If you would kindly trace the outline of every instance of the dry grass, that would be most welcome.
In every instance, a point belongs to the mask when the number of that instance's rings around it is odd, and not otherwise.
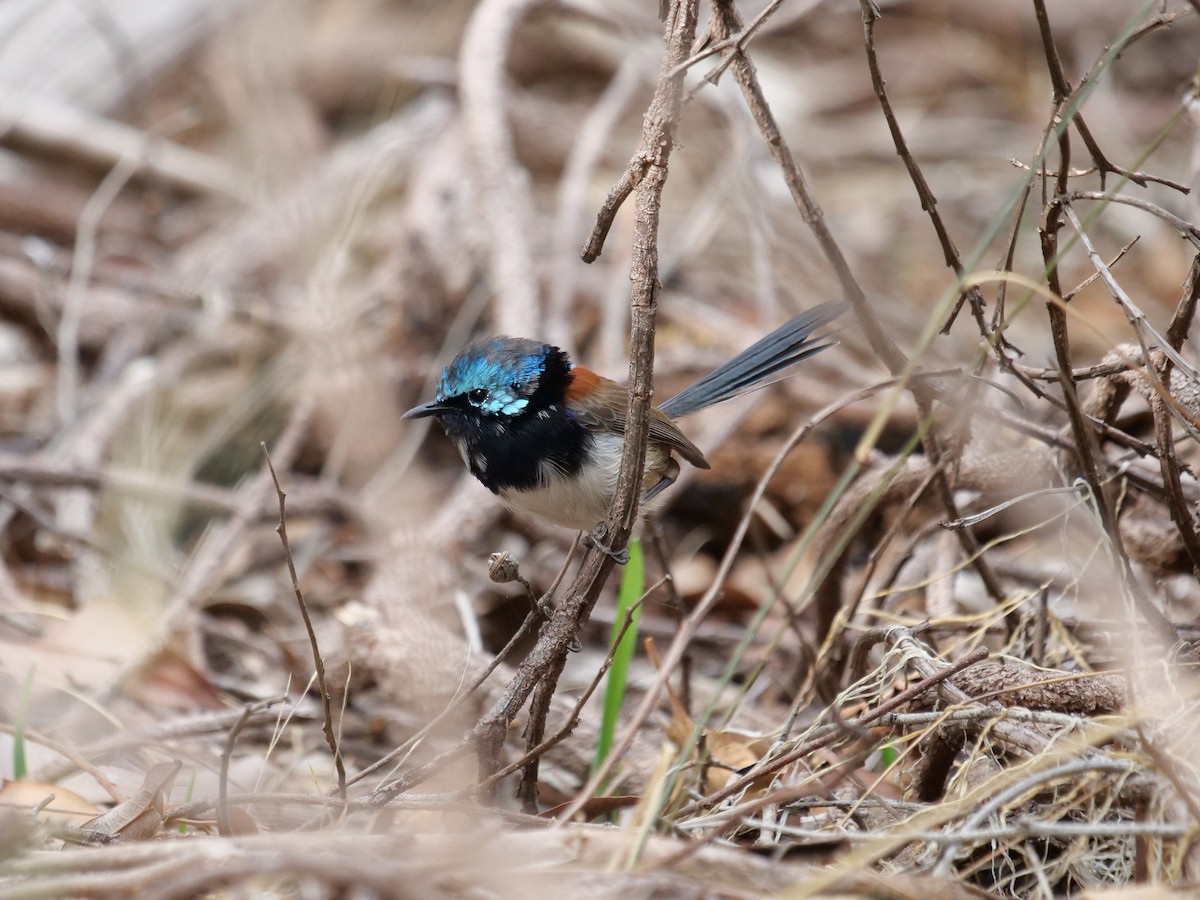
[[[1196,763],[1198,360],[1187,335],[1200,291],[1196,74],[1197,5],[1095,3],[1039,4],[890,3],[866,34],[859,7],[798,0],[779,5],[743,47],[757,74],[717,42],[740,27],[701,5],[696,41],[658,217],[656,271],[634,238],[655,231],[631,201],[615,209],[601,256],[585,266],[579,250],[639,142],[665,53],[655,3],[116,2],[60,5],[17,0],[0,7],[0,768],[11,779],[22,743],[28,771],[0,788],[0,895],[9,896],[631,896],[1092,897],[1199,885],[1200,765]],[[555,582],[571,537],[504,513],[439,437],[397,416],[427,394],[438,364],[475,332],[501,331],[547,338],[615,377],[649,332],[629,310],[631,261],[636,276],[658,278],[655,392],[663,398],[798,310],[838,297],[856,306],[841,343],[782,385],[688,421],[714,471],[684,474],[664,515],[641,626],[654,645],[635,660],[617,757],[603,784],[590,773],[599,703],[576,706],[604,661],[614,604],[596,556],[567,571],[542,637],[522,585],[489,581],[488,555],[508,550],[535,593]],[[521,745],[529,691],[552,743],[532,769]],[[773,158],[752,86],[756,77],[780,131]],[[263,442],[286,494],[287,557],[276,530],[280,509]],[[898,135],[872,86],[871,49]],[[581,650],[562,659],[579,613]],[[315,641],[327,695],[313,680]]]

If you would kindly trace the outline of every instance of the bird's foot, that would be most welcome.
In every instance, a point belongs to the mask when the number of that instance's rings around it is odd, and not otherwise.
[[[599,550],[612,559],[619,565],[624,565],[628,563],[630,557],[628,549],[615,550],[607,543],[609,536],[609,530],[606,523],[600,521],[591,532],[584,535],[584,543]]]

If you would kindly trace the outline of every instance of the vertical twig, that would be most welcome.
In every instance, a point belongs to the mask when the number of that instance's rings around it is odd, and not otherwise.
[[[1197,533],[1196,524],[1183,490],[1181,479],[1181,467],[1175,451],[1174,436],[1174,424],[1169,405],[1172,380],[1173,363],[1171,357],[1163,353],[1158,373],[1163,395],[1155,392],[1150,401],[1159,453],[1160,468],[1167,496],[1167,507],[1179,533],[1194,572],[1200,572],[1200,537]],[[1167,341],[1177,351],[1186,339],[1200,294],[1200,256],[1195,256],[1184,288],[1183,297],[1177,308],[1167,332]],[[1154,364],[1154,359],[1147,359],[1148,367]]]
[[[324,734],[333,758],[337,775],[339,798],[346,800],[346,775],[338,738],[334,728],[331,698],[327,683],[323,660],[307,606],[299,584],[286,527],[285,493],[282,489],[265,442],[261,444],[275,489],[279,508],[279,523],[276,530],[281,540],[293,589],[310,643],[315,667],[317,685],[322,705]]]
[[[888,97],[875,45],[874,30],[881,13],[873,0],[860,0],[864,29],[865,48],[873,88],[880,105],[897,153],[903,162],[919,198],[923,210],[927,213],[942,248],[945,262],[960,280],[965,273],[958,251],[937,209],[937,200],[908,146]],[[942,334],[948,334],[964,300],[969,298],[973,314],[984,337],[990,337],[990,330],[986,321],[984,301],[978,285],[971,284],[962,292],[942,328]],[[1001,334],[997,339],[1004,340]]]
[[[1141,616],[1155,631],[1159,638],[1169,643],[1174,640],[1174,628],[1164,614],[1156,608],[1139,583],[1130,563],[1097,459],[1100,453],[1097,436],[1081,406],[1074,378],[1066,313],[1058,299],[1064,296],[1060,279],[1058,233],[1062,226],[1063,211],[1062,200],[1067,194],[1071,155],[1069,132],[1064,128],[1058,132],[1059,161],[1052,193],[1046,205],[1039,228],[1039,235],[1047,283],[1054,299],[1046,303],[1060,381],[1076,448],[1076,456],[1082,476],[1090,488],[1102,529],[1108,537],[1127,590]],[[1070,88],[1063,75],[1043,0],[1033,0],[1054,91],[1052,104],[1054,121],[1069,113]]]
[[[599,214],[584,259],[597,257],[617,208],[632,192],[636,192],[635,223],[631,272],[632,343],[629,384],[630,395],[622,460],[615,495],[605,524],[611,550],[623,549],[634,526],[643,475],[651,394],[655,316],[659,290],[657,240],[660,204],[682,100],[683,73],[671,74],[690,52],[695,36],[699,0],[673,0],[666,29],[666,49],[654,98],[645,116],[642,143]],[[586,623],[604,582],[615,564],[612,555],[594,547],[584,555],[579,574],[505,691],[472,731],[478,754],[481,782],[490,785],[489,776],[501,767],[500,752],[509,725],[540,683],[546,682],[539,695],[539,704],[552,692],[578,630]],[[536,778],[536,760],[525,771],[526,783]]]
[[[218,797],[216,807],[216,814],[219,831],[222,835],[229,836],[235,833],[229,816],[228,793],[228,777],[230,764],[238,736],[249,722],[254,713],[287,698],[276,697],[244,705],[238,718],[231,727],[226,739],[219,763]]]

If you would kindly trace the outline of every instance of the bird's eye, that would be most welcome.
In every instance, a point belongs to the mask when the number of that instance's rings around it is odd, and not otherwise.
[[[487,399],[488,395],[487,389],[481,388],[471,389],[467,394],[468,400],[473,404],[479,404],[483,402]]]

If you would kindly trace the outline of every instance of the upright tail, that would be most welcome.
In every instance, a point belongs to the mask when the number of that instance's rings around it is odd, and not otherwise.
[[[664,402],[659,408],[671,418],[680,418],[761,386],[767,378],[834,345],[836,342],[811,340],[813,332],[841,315],[847,307],[845,303],[825,303],[797,316],[678,394]]]

